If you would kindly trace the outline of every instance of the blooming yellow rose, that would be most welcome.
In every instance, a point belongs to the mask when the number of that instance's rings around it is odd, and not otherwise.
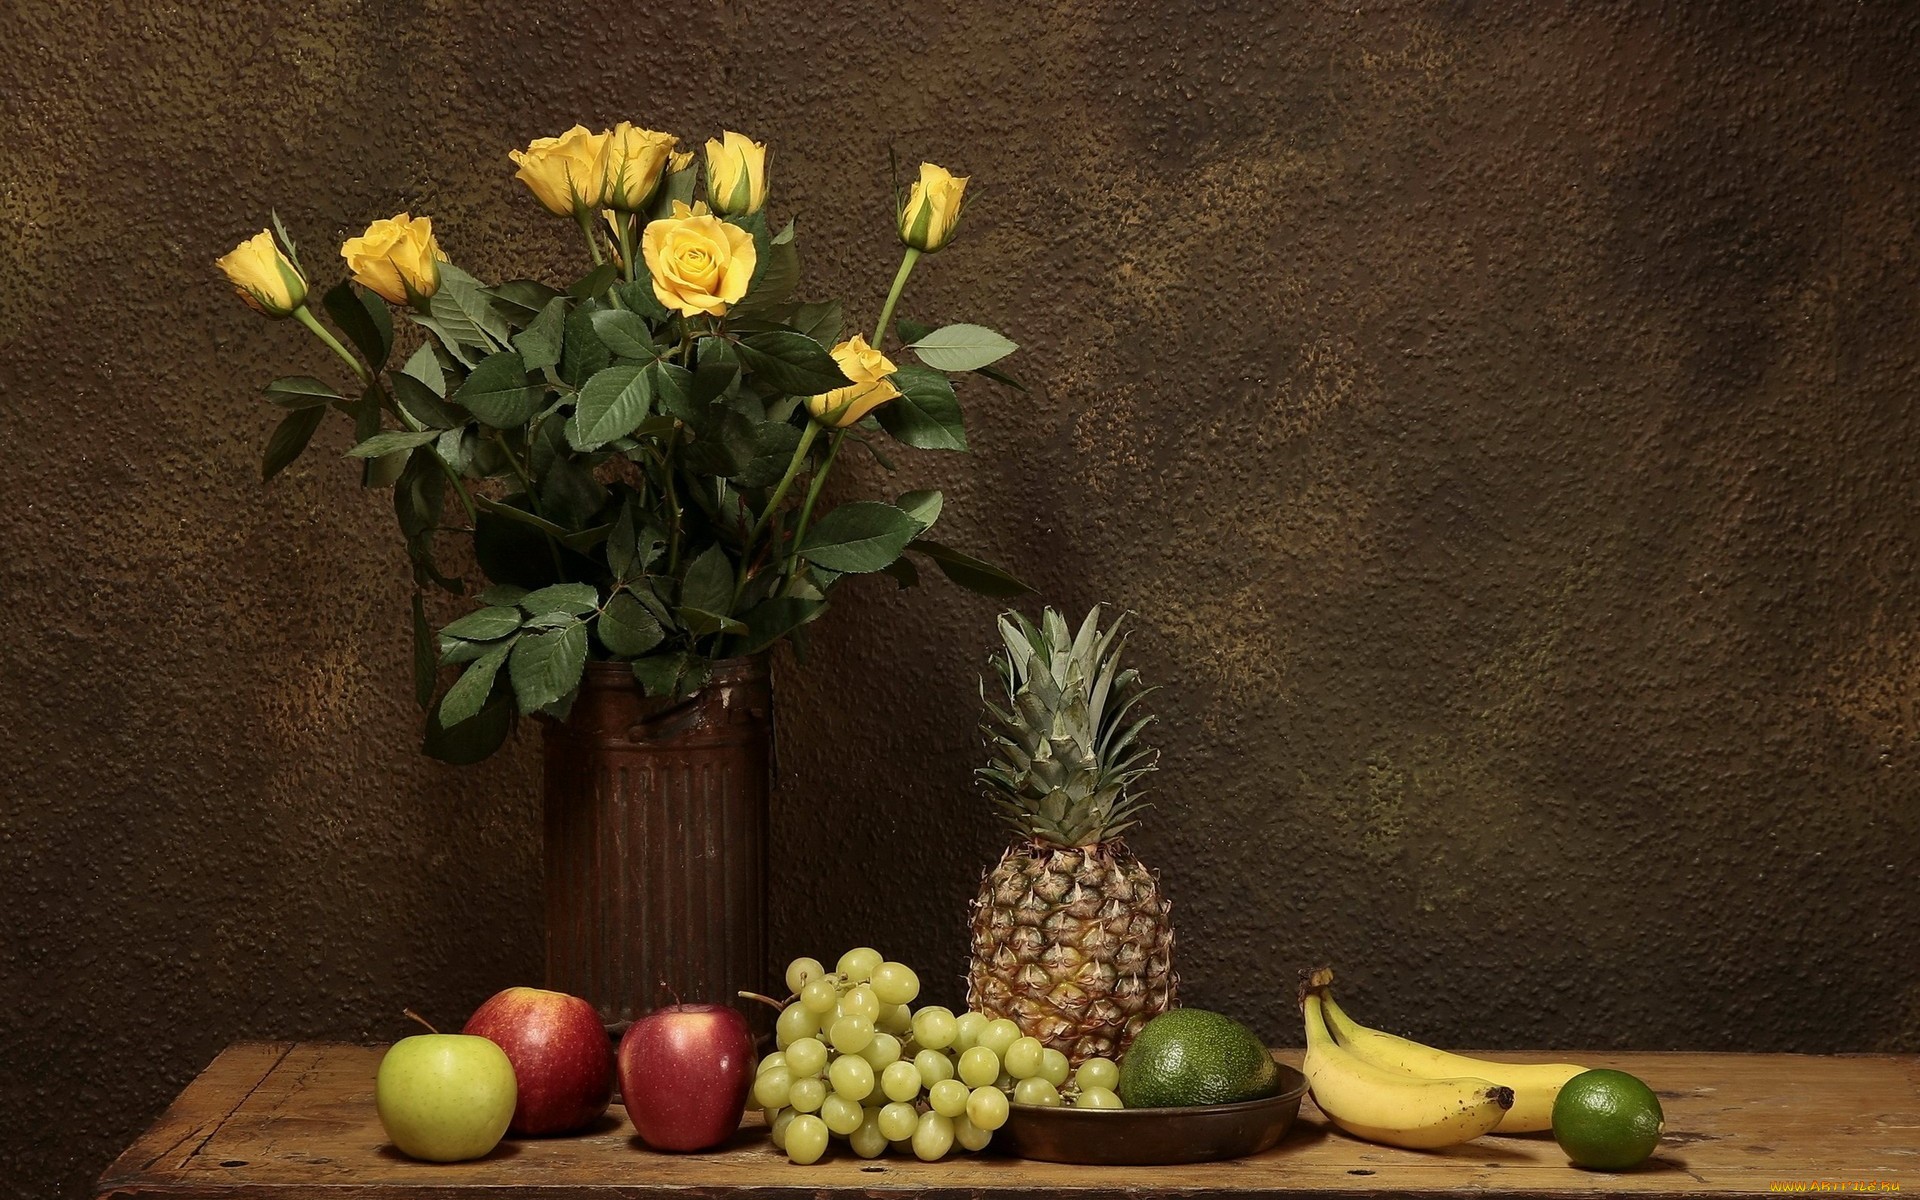
[[[373,221],[361,236],[348,239],[340,248],[353,279],[394,304],[424,305],[440,286],[439,262],[446,260],[433,236],[430,218],[412,218],[405,212],[393,218]]]
[[[650,222],[643,233],[642,248],[657,299],[665,306],[687,316],[703,313],[719,316],[745,295],[758,257],[750,233],[713,216],[703,202],[691,207],[675,200],[671,216]]]
[[[245,302],[257,311],[276,318],[288,316],[304,304],[307,296],[307,283],[293,264],[280,249],[271,233],[264,229],[216,261],[216,266],[223,272]]]
[[[848,386],[807,398],[806,403],[810,414],[823,424],[834,427],[849,427],[874,409],[901,395],[889,377],[897,368],[882,352],[868,345],[863,337],[856,336],[833,347],[832,357],[852,383]]]
[[[608,144],[612,135],[605,132],[596,134],[577,124],[558,137],[535,138],[525,151],[509,151],[509,158],[519,167],[515,175],[529,186],[543,206],[556,215],[575,216],[582,211],[609,206]]]
[[[606,163],[607,191],[603,206],[626,212],[637,211],[646,205],[658,187],[678,139],[672,135],[639,128],[621,121],[606,136]]]
[[[969,177],[955,176],[937,165],[923,162],[920,168],[920,177],[912,186],[906,202],[899,212],[899,235],[906,245],[930,253],[942,249],[953,237],[961,214],[964,191]]]
[[[757,212],[764,207],[767,197],[766,162],[767,146],[738,133],[727,130],[720,141],[711,139],[706,143],[707,196],[714,209],[722,214],[738,216]]]

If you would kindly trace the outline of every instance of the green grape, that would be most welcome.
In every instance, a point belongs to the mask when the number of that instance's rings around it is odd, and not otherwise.
[[[786,1147],[786,1132],[796,1115],[791,1108],[779,1110],[769,1123],[771,1140],[776,1149],[784,1151]]]
[[[858,1129],[863,1119],[863,1107],[856,1101],[835,1093],[826,1097],[822,1104],[819,1115],[832,1133],[845,1136]]]
[[[880,952],[868,947],[859,947],[850,950],[841,956],[836,967],[836,972],[850,983],[864,983],[870,978],[873,972],[884,960]]]
[[[1074,1107],[1088,1109],[1119,1109],[1124,1107],[1122,1102],[1114,1091],[1102,1086],[1081,1086]]]
[[[902,1045],[899,1039],[890,1033],[878,1032],[868,1046],[858,1053],[878,1072],[899,1061],[902,1055]]]
[[[975,1040],[975,1045],[984,1047],[992,1051],[996,1056],[1004,1058],[1008,1048],[1022,1036],[1018,1025],[1010,1019],[1002,1018],[992,1021],[980,1031]]]
[[[912,1104],[903,1102],[892,1102],[880,1108],[877,1124],[880,1130],[891,1142],[904,1141],[912,1137],[918,1123],[919,1113]]]
[[[789,993],[798,993],[811,981],[825,975],[825,968],[818,960],[810,957],[802,957],[792,960],[786,968],[785,981]]]
[[[954,1138],[966,1151],[981,1151],[991,1142],[992,1131],[981,1129],[972,1123],[968,1116],[962,1115],[954,1120]]]
[[[999,1129],[1008,1120],[1009,1104],[1006,1093],[995,1087],[983,1087],[972,1090],[966,1108],[967,1118],[977,1127],[988,1132]]]
[[[826,1150],[829,1139],[829,1130],[822,1118],[812,1115],[801,1115],[795,1117],[786,1129],[786,1149],[790,1162],[799,1165],[809,1165],[818,1161]]]
[[[1000,1073],[1000,1062],[995,1052],[987,1047],[978,1045],[961,1054],[958,1064],[958,1078],[970,1087],[985,1086],[994,1082]]]
[[[1074,1075],[1074,1080],[1077,1086],[1083,1089],[1094,1087],[1113,1089],[1117,1087],[1119,1076],[1118,1065],[1112,1060],[1104,1057],[1094,1057],[1083,1062]]]
[[[757,1076],[753,1088],[753,1101],[762,1108],[778,1108],[786,1106],[792,1080],[788,1069],[782,1066],[762,1072]]]
[[[818,1078],[809,1078],[791,1082],[788,1091],[788,1105],[798,1113],[809,1114],[818,1112],[827,1094],[827,1084]]]
[[[921,985],[914,970],[901,963],[888,961],[878,965],[872,972],[871,981],[874,992],[884,1004],[909,1004],[918,997]]]
[[[1018,1081],[1014,1089],[1013,1103],[1022,1105],[1051,1107],[1060,1106],[1063,1102],[1059,1092],[1052,1083],[1041,1077],[1034,1077]]]
[[[918,1096],[922,1085],[920,1074],[914,1064],[903,1061],[897,1061],[884,1068],[880,1080],[880,1088],[889,1100],[899,1102],[911,1101]]]
[[[953,1060],[939,1050],[920,1050],[912,1061],[924,1086],[929,1087],[940,1081],[953,1078],[955,1071]]]
[[[942,1050],[952,1045],[957,1032],[955,1017],[949,1009],[941,1006],[928,1006],[913,1012],[911,1020],[912,1037],[923,1049]]]
[[[876,1022],[876,1026],[883,1031],[895,1035],[905,1034],[911,1029],[912,1011],[907,1004],[882,1004],[880,1015]]]
[[[931,1162],[943,1158],[950,1150],[954,1140],[954,1125],[950,1116],[933,1110],[921,1115],[912,1138],[913,1153],[922,1161]]]
[[[838,1015],[843,1016],[859,1016],[871,1021],[877,1020],[881,1011],[881,1003],[870,985],[860,984],[850,989],[838,998]]]
[[[1048,1046],[1043,1052],[1043,1061],[1040,1075],[1058,1088],[1066,1084],[1070,1071],[1070,1063],[1065,1054]]]
[[[956,1018],[955,1036],[948,1046],[957,1054],[973,1047],[981,1031],[989,1024],[991,1019],[984,1014],[970,1011]]]
[[[842,1054],[857,1054],[871,1044],[876,1032],[871,1019],[855,1016],[844,1016],[834,1021],[829,1034],[829,1039],[834,1049]]]
[[[823,1042],[818,1037],[805,1037],[793,1042],[785,1051],[785,1064],[794,1078],[817,1077],[827,1064],[828,1052]]]
[[[1005,1092],[1011,1092],[1017,1081],[1003,1067],[999,1074],[993,1082],[993,1086]]]
[[[829,1067],[828,1078],[836,1094],[854,1102],[861,1101],[872,1093],[875,1083],[875,1074],[870,1064],[856,1054],[838,1056]]]
[[[781,1051],[775,1051],[762,1058],[756,1067],[756,1074],[767,1071],[772,1068],[786,1065],[786,1054]]]
[[[791,1004],[782,1009],[776,1021],[776,1039],[779,1049],[786,1050],[793,1041],[816,1035],[821,1030],[818,1016],[799,1004]]]
[[[1016,1080],[1030,1078],[1041,1074],[1045,1049],[1038,1039],[1030,1037],[1020,1037],[1009,1046],[1002,1057],[1006,1071]]]
[[[880,1110],[868,1108],[863,1110],[862,1124],[849,1136],[849,1145],[860,1158],[867,1159],[878,1158],[888,1149],[889,1140],[880,1128],[878,1114]]]
[[[928,1101],[934,1111],[950,1118],[959,1115],[965,1111],[970,1094],[968,1087],[958,1080],[946,1080],[932,1086],[928,1091]]]
[[[799,1003],[811,1012],[822,1015],[833,1011],[839,999],[839,991],[830,977],[821,977],[810,981],[799,993]]]

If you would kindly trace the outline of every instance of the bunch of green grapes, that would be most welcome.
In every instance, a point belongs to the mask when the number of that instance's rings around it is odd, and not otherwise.
[[[1118,1108],[1116,1065],[1106,1058],[1084,1062],[1070,1087],[1067,1057],[1022,1034],[1014,1022],[971,1011],[958,1016],[941,1006],[912,1007],[921,989],[915,972],[863,946],[841,956],[833,973],[812,957],[796,959],[787,967],[786,984],[794,996],[776,1020],[776,1050],[760,1062],[752,1096],[766,1117],[774,1144],[799,1165],[818,1161],[836,1136],[862,1158],[878,1158],[891,1147],[906,1149],[925,1162],[942,1159],[957,1145],[968,1151],[982,1150],[1007,1119],[1010,1103],[1054,1105],[1063,1104],[1062,1086],[1080,1107]]]

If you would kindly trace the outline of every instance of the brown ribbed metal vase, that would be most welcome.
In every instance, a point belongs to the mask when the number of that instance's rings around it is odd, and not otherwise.
[[[688,699],[674,702],[644,697],[625,663],[589,663],[568,721],[547,723],[545,739],[547,986],[590,999],[610,1026],[626,1022],[677,997],[689,1002],[734,1003],[738,990],[766,991],[766,851],[773,728],[768,660],[761,656],[715,663],[706,687]]]

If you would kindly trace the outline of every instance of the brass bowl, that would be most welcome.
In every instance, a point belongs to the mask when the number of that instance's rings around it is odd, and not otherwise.
[[[1301,1101],[1309,1089],[1305,1078],[1298,1070],[1280,1063],[1279,1093],[1255,1101],[1207,1106],[1103,1110],[1012,1105],[1007,1122],[993,1137],[994,1147],[1027,1159],[1087,1165],[1166,1165],[1236,1158],[1265,1151],[1282,1140],[1295,1121]]]

